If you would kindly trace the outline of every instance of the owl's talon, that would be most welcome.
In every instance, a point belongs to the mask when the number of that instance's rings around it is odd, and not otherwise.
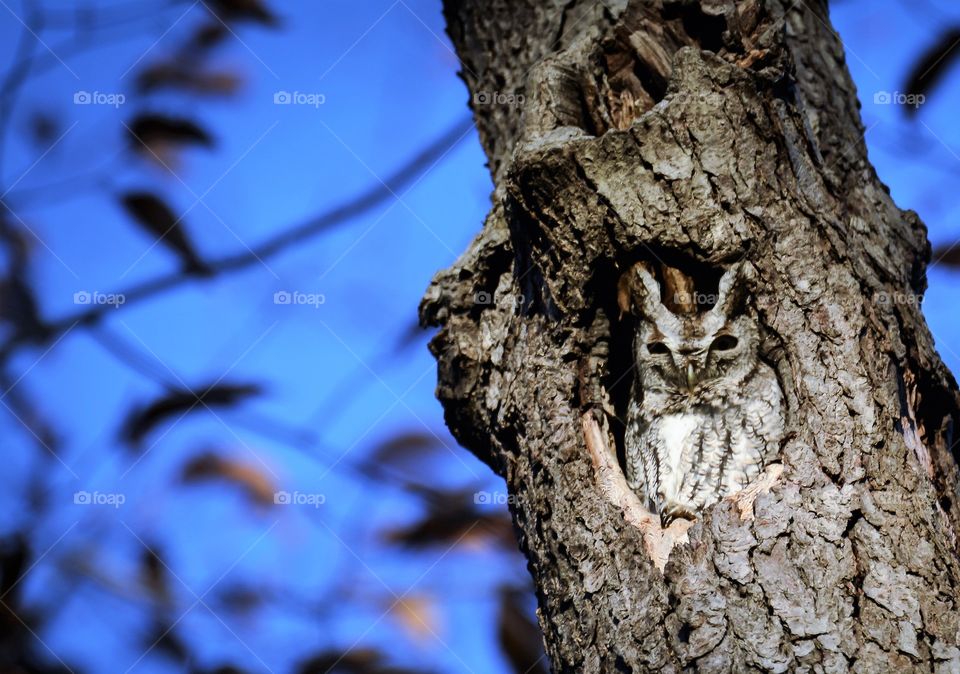
[[[663,529],[669,527],[672,522],[678,519],[683,519],[695,521],[697,518],[694,512],[685,505],[676,502],[666,503],[661,512],[661,520]]]

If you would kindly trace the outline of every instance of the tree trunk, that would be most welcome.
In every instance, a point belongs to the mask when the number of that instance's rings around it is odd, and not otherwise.
[[[824,4],[786,0],[446,0],[446,15],[495,182],[493,208],[480,235],[456,264],[436,277],[421,306],[422,321],[441,327],[431,346],[439,362],[438,394],[455,437],[505,478],[518,535],[536,585],[548,655],[556,672],[735,671],[960,671],[957,541],[960,510],[952,433],[959,403],[956,382],[940,361],[919,308],[929,256],[925,228],[914,213],[897,209],[867,159],[856,95]],[[687,531],[685,519],[661,530],[660,521],[626,486],[622,468],[624,412],[634,389],[631,349],[634,325],[618,306],[618,280],[637,261],[657,264],[666,278],[676,271],[706,292],[730,263],[744,258],[756,271],[748,291],[764,336],[761,355],[776,369],[786,400],[786,431],[778,461],[750,488],[707,509]]]

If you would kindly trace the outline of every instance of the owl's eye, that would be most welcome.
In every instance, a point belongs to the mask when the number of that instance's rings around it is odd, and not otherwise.
[[[650,354],[655,355],[662,355],[669,354],[669,348],[662,342],[652,342],[647,345],[647,349]]]
[[[736,348],[738,341],[736,337],[729,335],[721,335],[714,340],[711,349],[717,351],[727,351]]]

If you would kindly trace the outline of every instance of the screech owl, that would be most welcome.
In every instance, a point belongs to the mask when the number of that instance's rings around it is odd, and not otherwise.
[[[736,265],[722,275],[715,304],[708,310],[684,314],[672,313],[662,302],[660,285],[643,264],[637,264],[625,276],[629,309],[639,318],[633,348],[636,376],[627,414],[625,438],[626,477],[630,487],[660,515],[665,525],[677,517],[693,519],[700,510],[747,486],[777,456],[784,427],[782,390],[774,370],[759,357],[759,328],[755,317],[745,305],[744,264]]]

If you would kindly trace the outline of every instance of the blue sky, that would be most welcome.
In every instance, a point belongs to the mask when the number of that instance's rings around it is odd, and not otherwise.
[[[61,606],[40,634],[39,652],[94,671],[178,672],[158,648],[143,654],[150,624],[142,601],[110,587],[136,577],[144,543],[159,548],[174,574],[176,633],[189,642],[205,667],[232,662],[255,671],[287,671],[302,656],[326,647],[381,646],[399,663],[452,672],[508,671],[493,642],[494,588],[503,579],[524,580],[520,559],[473,546],[401,554],[381,544],[382,531],[415,521],[423,509],[402,492],[371,487],[342,468],[403,431],[432,434],[441,446],[430,460],[430,481],[452,487],[500,489],[490,472],[448,436],[434,395],[435,365],[421,338],[411,349],[395,349],[433,273],[450,264],[480,228],[492,189],[476,134],[470,130],[417,184],[350,224],[230,275],[180,288],[111,313],[96,329],[74,328],[53,346],[22,349],[13,365],[18,391],[55,425],[63,442],[52,460],[15,417],[0,417],[5,470],[0,478],[0,534],[24,526],[29,476],[43,470],[50,506],[31,527],[39,561],[22,588],[31,600]],[[176,258],[131,224],[116,199],[125,190],[146,189],[162,195],[175,209],[203,255],[239,253],[376,185],[422,147],[467,116],[467,94],[443,27],[439,0],[295,3],[289,0],[272,5],[283,21],[280,31],[245,25],[214,54],[212,65],[245,77],[238,95],[224,100],[171,94],[135,95],[133,81],[139,69],[163,59],[206,15],[202,3],[179,2],[110,33],[83,36],[49,27],[35,44],[38,72],[20,94],[5,141],[0,179],[19,225],[30,230],[32,274],[45,318],[73,315],[75,292],[118,292],[176,269]],[[911,121],[895,106],[876,103],[878,92],[898,92],[912,62],[955,9],[921,11],[900,1],[840,2],[832,13],[861,97],[871,159],[901,207],[918,210],[935,245],[960,238],[953,188],[960,169],[960,131],[952,122],[959,68]],[[198,414],[154,430],[137,452],[119,438],[123,415],[163,394],[163,382],[196,387],[219,379],[262,384],[263,394],[234,409]],[[278,489],[324,495],[322,507],[253,508],[236,489],[220,483],[182,486],[178,477],[183,465],[202,451],[216,451],[254,469]],[[182,152],[171,172],[130,152],[122,125],[143,109],[193,117],[216,136],[215,148]],[[960,332],[952,320],[956,274],[934,265],[924,308],[943,358],[953,368],[960,366]],[[223,619],[207,589],[256,585],[284,598],[260,610]],[[417,638],[387,605],[407,591],[438,611],[433,635]],[[3,64],[12,62],[23,11],[11,3],[0,25]],[[25,133],[36,111],[57,120],[53,146],[37,146]],[[121,507],[74,504],[77,491],[124,495]],[[320,306],[275,305],[278,290],[323,295]],[[77,92],[126,97],[122,105],[76,105]],[[322,105],[275,105],[277,92],[314,96]],[[97,573],[78,584],[63,567],[84,559]],[[296,433],[303,443],[284,442],[263,427]],[[50,3],[69,19],[71,3]]]
[[[946,28],[960,21],[960,8],[936,1],[913,3],[889,0],[878,2],[838,2],[832,13],[833,23],[844,42],[848,65],[858,90],[870,159],[899,207],[916,211],[928,227],[930,239],[934,247],[960,240],[960,224],[957,219],[956,184],[960,174],[960,129],[954,124],[960,68],[954,68],[923,105],[915,117],[909,120],[900,107],[883,103],[883,94],[901,93],[912,66]],[[929,289],[924,299],[923,310],[942,358],[953,372],[960,370],[960,328],[955,320],[957,273],[933,262],[928,271]]]
[[[495,486],[489,471],[448,437],[433,392],[436,368],[423,342],[394,355],[397,338],[414,321],[417,304],[434,271],[450,264],[479,228],[489,203],[490,183],[475,134],[470,132],[409,190],[341,229],[231,276],[193,284],[115,312],[95,330],[72,329],[53,349],[25,349],[17,359],[19,386],[56,425],[64,441],[51,468],[51,507],[35,534],[39,551],[50,550],[26,581],[28,594],[46,602],[61,591],[68,599],[41,638],[59,658],[100,671],[177,671],[157,648],[141,660],[149,617],[140,604],[88,581],[68,590],[56,564],[81,556],[118,583],[135,576],[143,542],[164,550],[183,609],[212,585],[252,584],[304,601],[300,611],[283,602],[227,625],[202,605],[187,613],[178,628],[207,666],[230,661],[257,670],[284,671],[314,649],[383,646],[403,664],[432,664],[444,671],[496,671],[504,666],[492,645],[493,595],[484,589],[520,570],[492,552],[458,550],[399,555],[379,545],[379,531],[414,521],[422,510],[405,494],[375,489],[330,465],[364,454],[399,432],[430,432],[443,443],[433,468],[437,484]],[[124,190],[147,189],[162,195],[180,215],[201,252],[213,256],[245,251],[274,234],[343,202],[383,179],[426,144],[467,116],[465,88],[455,76],[456,61],[445,39],[437,2],[392,3],[276,3],[284,24],[279,32],[238,25],[236,36],[216,52],[215,66],[244,75],[243,89],[229,100],[193,100],[178,93],[139,98],[132,89],[137,70],[162,59],[207,14],[201,4],[179,3],[122,39],[95,37],[88,42],[103,46],[72,56],[58,56],[71,35],[44,34],[37,51],[48,64],[21,95],[2,176],[17,215],[36,235],[31,254],[44,317],[72,315],[74,292],[116,292],[176,269],[176,259],[129,223],[115,197]],[[162,427],[148,437],[140,453],[128,450],[118,437],[122,415],[162,394],[162,385],[121,362],[103,345],[119,345],[158,380],[197,386],[220,378],[262,384],[265,392],[252,404]],[[211,449],[259,469],[278,489],[324,494],[324,506],[252,511],[237,490],[218,483],[185,488],[176,483],[184,462]],[[122,123],[146,109],[193,117],[216,136],[216,149],[184,151],[171,172],[130,154]],[[39,461],[30,436],[16,419],[5,418],[4,529],[18,527],[25,510],[25,478]],[[435,640],[412,640],[392,613],[381,619],[391,595],[432,596],[447,592],[467,567],[474,582],[442,607]],[[31,170],[39,154],[21,133],[34,110],[58,119],[57,143]],[[78,490],[124,495],[120,508],[74,505],[71,497]],[[278,426],[311,436],[304,450],[248,429]],[[330,598],[331,588],[346,581],[363,591],[328,609],[333,618],[311,605]],[[275,305],[276,291],[297,291],[324,297],[321,306]],[[75,105],[76,92],[127,97],[122,105]],[[311,94],[321,105],[274,105],[277,92]],[[2,25],[10,46],[20,26],[12,17]],[[40,191],[35,188],[61,182],[72,189]]]

